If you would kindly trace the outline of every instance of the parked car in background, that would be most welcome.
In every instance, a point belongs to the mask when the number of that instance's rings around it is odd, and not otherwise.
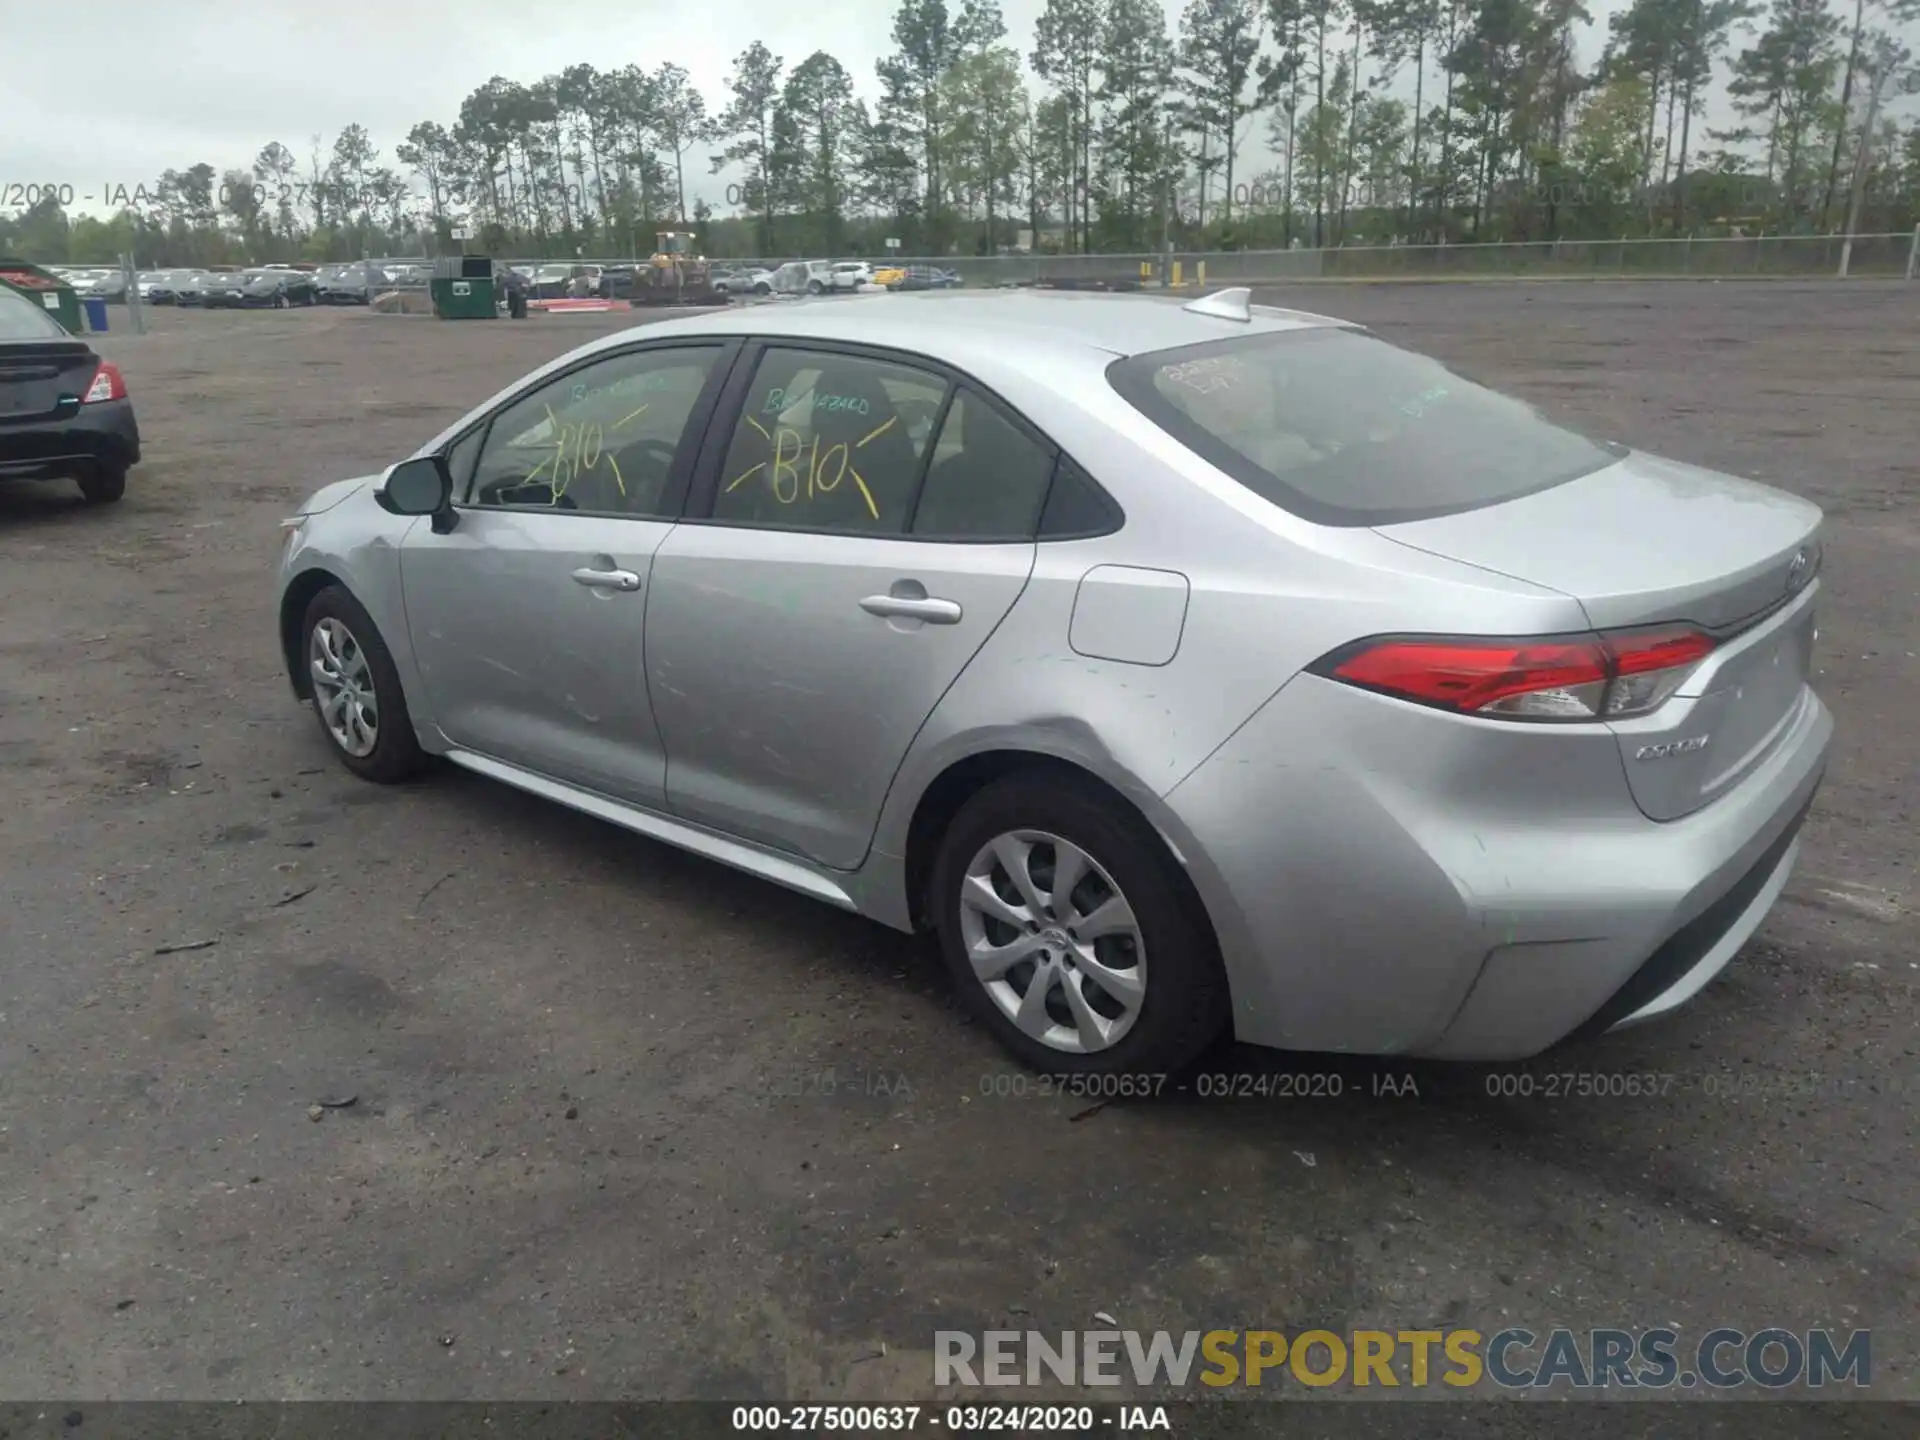
[[[770,284],[773,292],[788,295],[810,294],[821,295],[834,289],[832,261],[792,261],[784,264],[774,271]]]
[[[743,295],[748,294],[769,295],[773,293],[775,272],[762,267],[736,267],[715,273],[711,287],[718,293],[729,295]]]
[[[242,273],[216,273],[206,275],[201,288],[201,302],[204,308],[239,308],[245,283]]]
[[[875,283],[891,289],[897,287],[905,277],[905,268],[894,265],[883,265],[874,267],[872,278]]]
[[[175,271],[148,271],[138,273],[136,286],[138,297],[142,303],[153,305],[171,305],[177,303],[177,282],[174,277]]]
[[[902,279],[895,288],[906,291],[921,291],[957,288],[963,283],[957,273],[938,267],[923,265],[909,265],[904,267]]]
[[[109,270],[97,274],[79,293],[85,297],[99,299],[114,303],[125,303],[127,296],[127,280],[123,271]]]
[[[636,285],[639,266],[632,264],[617,264],[604,267],[599,279],[598,293],[602,298],[615,299],[630,298]]]
[[[315,305],[318,301],[317,289],[310,278],[297,271],[263,269],[221,278],[206,290],[204,303],[210,308],[284,308]]]
[[[863,261],[835,262],[830,269],[832,288],[838,291],[854,291],[862,286],[874,283],[874,272],[870,263]]]
[[[379,268],[360,262],[323,267],[312,279],[318,302],[324,304],[349,305],[364,305],[388,283],[385,273]]]
[[[0,288],[0,479],[74,479],[89,503],[111,503],[123,497],[128,469],[140,460],[140,440],[136,418],[121,371],[95,353],[85,339],[69,334],[45,309],[11,290]]]
[[[210,272],[199,268],[173,272],[174,303],[181,308],[204,308],[206,286],[213,278]]]
[[[541,266],[535,271],[528,287],[531,299],[591,298],[599,293],[602,276],[602,266],[557,262]]]

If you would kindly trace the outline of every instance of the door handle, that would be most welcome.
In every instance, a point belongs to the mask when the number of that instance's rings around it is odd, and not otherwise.
[[[577,583],[590,588],[627,592],[638,591],[643,581],[637,573],[621,569],[605,570],[583,567],[572,571],[572,577]]]
[[[963,616],[963,609],[957,602],[939,598],[902,596],[889,594],[868,596],[859,602],[862,609],[873,615],[890,618],[912,618],[935,624],[958,624]]]

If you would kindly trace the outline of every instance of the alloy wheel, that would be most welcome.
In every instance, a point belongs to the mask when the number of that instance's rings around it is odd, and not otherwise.
[[[959,914],[962,942],[974,974],[994,1003],[1021,1031],[1053,1050],[1091,1054],[1115,1046],[1136,1024],[1147,990],[1146,954],[1138,919],[1116,883],[1094,857],[1064,838],[1034,829],[1001,833],[978,850],[962,879]]]
[[[335,617],[322,618],[312,629],[309,646],[309,665],[319,713],[331,737],[346,754],[359,759],[371,755],[379,739],[379,709],[372,672],[363,649],[348,627]]]

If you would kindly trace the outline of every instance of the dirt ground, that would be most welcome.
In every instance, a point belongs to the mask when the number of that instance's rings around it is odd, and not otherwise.
[[[1333,1069],[1340,1098],[1087,1103],[1045,1094],[961,1016],[923,948],[870,924],[460,772],[389,790],[347,776],[285,686],[273,634],[277,521],[314,486],[384,465],[528,367],[633,317],[574,316],[475,326],[337,312],[153,315],[151,333],[102,339],[128,376],[148,445],[123,505],[88,511],[66,485],[0,490],[0,1398],[928,1398],[936,1328],[1200,1328],[1604,1326],[1874,1327],[1874,1393],[1920,1399],[1911,1345],[1919,1281],[1914,727],[1920,719],[1920,285],[1858,283],[1295,286],[1262,297],[1356,318],[1623,441],[1776,483],[1820,501],[1832,516],[1818,683],[1839,719],[1839,749],[1788,894],[1746,954],[1679,1018],[1537,1062],[1530,1070],[1668,1075],[1656,1097],[1490,1097],[1502,1071],[1340,1063],[1230,1049],[1212,1067],[1252,1076]]]

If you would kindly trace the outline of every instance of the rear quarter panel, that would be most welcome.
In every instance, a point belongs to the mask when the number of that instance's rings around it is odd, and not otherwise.
[[[1162,801],[1311,660],[1359,636],[1403,627],[1416,615],[1436,628],[1578,627],[1579,609],[1558,593],[1409,550],[1362,529],[1327,530],[1287,516],[1185,450],[1110,391],[1098,362],[1067,380],[1007,356],[979,353],[957,362],[1032,419],[1107,488],[1127,514],[1123,527],[1106,537],[1040,543],[1033,576],[1013,610],[936,708],[905,758],[880,819],[874,848],[899,858],[918,799],[945,769],[970,755],[998,749],[1027,750],[1079,764],[1127,795],[1158,825],[1197,877],[1206,864]],[[1177,650],[1162,664],[1130,663],[1080,654],[1071,641],[1076,601],[1088,571],[1105,565],[1180,574],[1189,584]]]

